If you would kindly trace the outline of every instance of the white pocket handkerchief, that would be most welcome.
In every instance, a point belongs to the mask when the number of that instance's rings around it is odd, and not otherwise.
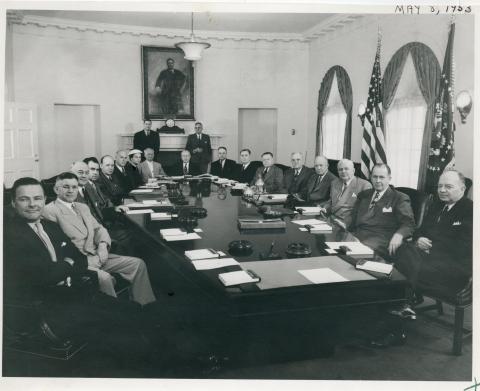
[[[456,226],[462,225],[461,224],[461,222],[460,221],[456,221],[451,225]]]
[[[61,245],[61,247],[63,247],[67,246],[67,243],[66,242],[62,242]]]
[[[352,193],[352,197],[357,198],[357,195],[354,193]]]
[[[392,207],[387,207],[389,208],[384,207],[382,210],[383,213],[392,213]]]

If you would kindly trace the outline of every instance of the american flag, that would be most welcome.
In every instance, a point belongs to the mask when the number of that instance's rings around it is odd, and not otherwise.
[[[455,28],[455,24],[451,23],[450,29],[441,78],[440,91],[436,102],[434,127],[432,133],[426,179],[426,190],[432,193],[436,192],[438,180],[443,171],[454,167],[455,163],[454,156],[454,137],[455,125],[453,121],[454,107],[454,80],[453,45]]]
[[[382,96],[381,87],[382,85],[380,67],[380,60],[381,38],[379,33],[377,45],[377,49],[371,77],[370,81],[368,97],[365,113],[360,117],[364,129],[362,142],[361,165],[361,170],[365,178],[369,178],[371,169],[375,164],[382,163],[387,163],[385,151],[385,142],[383,130],[383,122],[381,106],[382,106]]]

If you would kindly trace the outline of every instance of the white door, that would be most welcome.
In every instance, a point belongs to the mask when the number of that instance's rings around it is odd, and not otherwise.
[[[240,108],[238,121],[239,125],[239,150],[246,148],[250,149],[252,152],[251,160],[261,160],[261,154],[268,151],[274,153],[274,159],[276,159],[277,109],[249,108]]]
[[[37,124],[37,110],[36,105],[11,102],[6,102],[5,109],[4,150],[4,184],[7,188],[11,187],[16,179],[27,176],[39,179],[38,133]]]

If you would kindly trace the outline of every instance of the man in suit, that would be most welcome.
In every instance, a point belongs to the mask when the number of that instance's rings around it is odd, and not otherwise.
[[[264,152],[262,155],[262,160],[263,166],[258,168],[256,172],[254,177],[251,182],[251,185],[255,185],[255,184],[260,177],[264,183],[264,190],[268,193],[285,193],[285,189],[283,186],[283,173],[282,169],[274,165],[273,153],[269,152]]]
[[[284,175],[284,182],[283,186],[286,190],[288,194],[295,194],[303,192],[305,189],[308,181],[314,172],[309,168],[303,165],[303,156],[300,152],[295,152],[291,154],[291,161],[292,167],[287,170]]]
[[[115,158],[115,162],[113,174],[114,180],[119,183],[120,183],[125,192],[128,193],[135,188],[135,178],[130,176],[126,168],[128,161],[128,150],[120,150],[116,152]]]
[[[199,167],[195,163],[191,162],[191,156],[189,150],[183,150],[181,153],[181,162],[176,164],[172,168],[172,175],[176,176],[187,175],[193,175],[193,176],[201,174]]]
[[[376,164],[373,168],[371,174],[371,181],[374,189],[366,190],[358,194],[357,200],[352,217],[352,222],[349,227],[350,232],[362,242],[377,252],[380,256],[387,257],[392,257],[400,246],[405,238],[409,237],[413,234],[415,223],[409,197],[403,193],[397,191],[389,186],[391,179],[391,171],[389,166],[385,164]]]
[[[122,199],[129,193],[123,187],[123,183],[119,180],[118,176],[114,176],[113,174],[115,166],[113,157],[109,155],[106,155],[101,158],[101,171],[98,178],[97,183],[103,193],[116,205],[120,205],[122,203]]]
[[[148,147],[153,149],[155,154],[154,158],[157,162],[160,146],[160,139],[159,135],[155,130],[151,130],[152,124],[151,120],[146,119],[144,122],[144,129],[134,134],[133,148],[138,150],[143,151]]]
[[[212,151],[211,146],[210,137],[203,133],[203,124],[200,122],[195,122],[195,133],[188,136],[186,145],[185,149],[189,151],[191,155],[192,164],[193,163],[199,167],[201,174],[206,173],[208,168],[208,165],[211,160]]]
[[[339,178],[334,179],[331,184],[330,194],[330,198],[323,206],[325,212],[335,217],[338,222],[346,227],[350,225],[352,218],[353,209],[356,203],[358,194],[363,191],[371,188],[371,184],[365,180],[354,176],[354,165],[352,161],[347,159],[343,159],[338,162],[337,169],[339,176]]]
[[[438,184],[438,199],[430,206],[421,227],[415,232],[412,243],[405,243],[398,251],[396,266],[409,280],[418,293],[425,289],[442,293],[452,294],[461,290],[472,275],[472,241],[473,219],[473,202],[465,196],[465,180],[463,175],[457,171],[446,171],[440,176]]]
[[[141,161],[142,155],[142,151],[135,149],[133,149],[128,152],[129,161],[126,164],[125,169],[129,177],[130,177],[133,188],[136,188],[143,184],[142,179],[138,169],[138,167]]]
[[[65,234],[69,237],[80,252],[87,256],[89,268],[98,272],[100,291],[112,296],[116,296],[114,288],[114,279],[110,273],[118,273],[125,279],[131,282],[131,292],[133,300],[142,305],[155,301],[155,297],[151,288],[147,268],[142,259],[118,255],[109,252],[111,240],[107,230],[94,218],[85,204],[75,202],[78,192],[78,180],[74,173],[67,172],[58,176],[55,188],[57,199],[45,207],[43,214],[46,219],[58,223]]]
[[[314,168],[315,172],[308,180],[303,190],[299,193],[294,194],[295,198],[300,201],[304,201],[308,204],[322,204],[328,201],[330,197],[331,184],[337,177],[328,170],[328,161],[326,157],[322,156],[317,156],[314,161]]]
[[[146,160],[139,164],[138,169],[140,175],[143,183],[148,183],[149,179],[155,178],[160,175],[166,175],[160,163],[154,161],[154,152],[152,148],[145,148],[144,153]]]
[[[218,148],[218,160],[212,163],[210,173],[213,175],[223,178],[231,179],[235,179],[235,175],[237,167],[236,161],[227,158],[227,148],[222,146]]]
[[[237,165],[237,173],[235,178],[238,182],[243,183],[251,183],[255,175],[258,166],[254,164],[250,161],[251,155],[251,149],[242,149],[240,152],[240,164]]]

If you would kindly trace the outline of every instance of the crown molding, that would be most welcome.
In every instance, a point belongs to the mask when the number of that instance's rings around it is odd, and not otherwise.
[[[112,33],[118,35],[127,35],[139,37],[145,37],[156,38],[160,37],[172,39],[187,40],[190,38],[190,30],[186,29],[170,29],[112,24],[46,17],[33,15],[24,15],[21,10],[7,10],[7,20],[9,24],[28,25],[32,25],[41,28],[55,28],[61,30],[72,30],[80,32],[92,32],[100,34],[107,33]],[[301,33],[279,33],[245,32],[195,30],[195,37],[201,40],[230,41],[245,41],[256,42],[260,41],[269,42],[302,42],[306,43],[317,38],[321,38],[334,33],[362,17],[362,15],[342,14],[338,14],[326,19],[313,27]]]

